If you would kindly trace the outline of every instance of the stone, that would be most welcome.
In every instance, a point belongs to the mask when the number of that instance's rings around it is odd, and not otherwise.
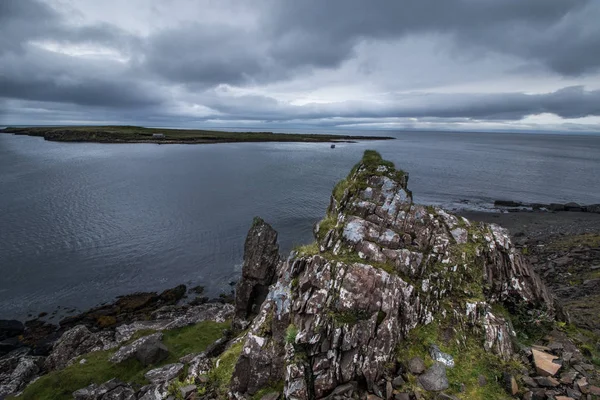
[[[403,393],[398,393],[394,395],[395,400],[410,400],[410,394],[405,392],[401,392]]]
[[[478,378],[478,385],[482,387],[487,385],[487,378],[485,376],[481,375],[479,375]]]
[[[399,389],[401,387],[406,383],[402,376],[398,376],[392,380],[392,384],[395,389]]]
[[[441,351],[438,346],[434,344],[430,348],[430,355],[433,360],[436,361],[443,363],[446,367],[453,368],[454,366],[454,360],[452,356],[448,354]]]
[[[148,371],[144,376],[147,380],[154,384],[158,384],[168,382],[178,376],[184,369],[184,365],[180,363],[173,363],[175,364],[170,364]]]
[[[555,400],[576,400],[572,398],[567,396],[554,396]]]
[[[588,394],[589,392],[590,385],[586,377],[582,377],[576,381],[576,387],[584,394]]]
[[[423,374],[418,377],[418,381],[425,390],[430,391],[441,391],[446,389],[450,386],[446,374],[446,369],[445,365],[439,362],[436,362]]]
[[[73,396],[74,400],[136,400],[136,394],[131,386],[116,379],[112,379],[100,385],[92,384],[86,387],[73,392]]]
[[[43,357],[29,356],[29,350],[25,349],[18,349],[4,356],[0,361],[0,399],[6,395],[15,393],[25,388],[27,384],[40,375],[43,367]]]
[[[420,374],[424,372],[425,370],[425,365],[423,360],[419,357],[414,357],[408,361],[408,370],[413,374]]]
[[[546,377],[536,377],[534,378],[537,384],[542,387],[557,387],[560,383],[559,381],[552,377],[548,376]]]
[[[366,398],[368,400],[382,400],[381,397],[378,396],[374,394],[368,394]]]
[[[186,398],[197,390],[197,386],[192,384],[191,384],[180,388],[181,397],[184,399],[186,399]],[[277,400],[277,398],[273,399],[271,400]]]
[[[393,397],[393,387],[391,381],[387,381],[386,386],[386,400],[391,400]]]
[[[45,361],[44,366],[49,371],[62,369],[66,367],[74,358],[87,353],[103,349],[105,344],[100,336],[89,331],[87,327],[83,325],[78,325],[65,332],[54,345],[52,351]]]
[[[577,372],[573,371],[568,371],[570,372],[565,372],[561,374],[560,378],[560,382],[563,384],[569,385],[573,384],[574,381],[578,374]]]
[[[168,357],[169,353],[168,348],[162,343],[158,341],[154,342],[148,342],[143,345],[139,347],[135,353],[135,357],[142,365],[147,366],[156,364],[164,360]]]
[[[109,360],[111,362],[117,364],[133,357],[136,357],[144,365],[149,365],[163,360],[168,356],[168,352],[161,342],[163,335],[159,332],[138,339],[130,344],[120,347]]]
[[[579,391],[569,387],[567,387],[566,390],[566,395],[576,400],[578,400],[582,397],[582,393]]]
[[[330,398],[334,396],[342,395],[356,391],[358,384],[355,380],[354,382],[350,382],[343,385],[337,386],[328,397]]]
[[[562,366],[553,362],[557,357],[553,355],[547,353],[533,348],[532,351],[533,357],[533,361],[537,371],[538,375],[545,376],[554,376]]]
[[[23,323],[19,321],[15,320],[0,320],[0,341],[17,336],[23,334],[25,327]]]
[[[512,374],[507,373],[503,373],[503,384],[504,388],[507,392],[508,393],[513,396],[517,394],[518,392],[518,385],[515,378]]]
[[[438,394],[436,399],[439,400],[459,400],[458,397],[453,396],[445,393],[442,393]]]
[[[524,384],[529,387],[534,388],[538,387],[538,385],[534,379],[529,376],[523,376],[521,379]]]
[[[268,224],[259,218],[255,218],[251,228],[247,235],[244,247],[244,260],[242,268],[242,278],[238,283],[236,287],[235,302],[235,318],[239,320],[244,320],[257,313],[259,308],[267,295],[269,287],[274,281],[278,264],[280,260],[279,251],[279,246],[277,242],[277,232]]]
[[[590,385],[589,390],[589,394],[590,394],[594,396],[600,396],[600,387],[592,385]]]

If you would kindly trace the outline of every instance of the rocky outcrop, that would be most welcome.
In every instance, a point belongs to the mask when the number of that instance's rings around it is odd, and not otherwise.
[[[235,315],[236,325],[243,327],[247,324],[246,320],[257,313],[260,306],[268,294],[269,287],[274,281],[278,264],[280,260],[279,253],[279,247],[277,243],[277,232],[260,218],[255,218],[246,239],[244,249],[244,259],[242,271],[242,278],[236,287],[235,306]]]
[[[83,354],[103,349],[105,344],[100,335],[90,332],[86,326],[79,325],[64,333],[61,337],[55,344],[51,353],[46,359],[44,365],[46,370],[50,371],[52,370],[65,368],[70,362],[74,358]]]
[[[4,398],[4,396],[22,390],[27,384],[40,375],[43,364],[43,358],[30,355],[30,350],[23,348],[11,352],[0,360],[0,399]]]
[[[161,342],[163,335],[161,332],[142,337],[118,349],[109,360],[111,362],[117,364],[132,358],[136,358],[142,365],[147,366],[161,361],[168,357],[168,350]]]
[[[506,361],[514,355],[512,339],[514,332],[509,321],[494,309],[543,309],[549,316],[554,314],[553,300],[544,285],[513,246],[506,231],[495,225],[473,224],[437,208],[414,204],[407,186],[408,176],[374,152],[366,152],[364,158],[334,190],[326,217],[315,229],[316,243],[300,249],[277,267],[277,278],[245,336],[242,351],[235,367],[231,384],[231,395],[237,397],[255,394],[259,390],[282,380],[285,384],[284,396],[291,399],[316,399],[328,396],[339,386],[355,381],[371,392],[385,397],[387,376],[396,376],[398,349],[415,328],[443,322],[450,326],[454,341],[462,342],[469,337],[479,338],[487,351]],[[447,366],[441,362],[429,369],[432,380],[421,378],[437,388],[445,387],[440,371]],[[276,257],[272,255],[264,263],[274,265]]]

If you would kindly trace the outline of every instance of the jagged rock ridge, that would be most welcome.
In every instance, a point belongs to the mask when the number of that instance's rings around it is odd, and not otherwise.
[[[506,360],[513,355],[513,329],[502,314],[491,310],[496,304],[510,310],[518,308],[541,308],[551,316],[554,312],[553,300],[544,285],[514,248],[506,231],[495,225],[474,225],[441,209],[414,204],[411,192],[407,189],[408,175],[382,159],[377,152],[367,151],[362,160],[334,190],[327,215],[315,228],[316,243],[299,249],[277,265],[277,277],[244,339],[244,344],[233,374],[230,395],[239,398],[283,381],[286,399],[316,399],[325,397],[344,384],[358,382],[370,391],[381,394],[385,387],[384,377],[394,374],[396,353],[413,329],[441,320],[450,321],[457,342],[466,340],[466,335],[478,338],[485,349]]]

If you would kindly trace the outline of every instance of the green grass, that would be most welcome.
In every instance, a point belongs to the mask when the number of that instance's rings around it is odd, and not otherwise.
[[[64,126],[60,127],[29,127],[25,128],[9,127],[0,131],[2,132],[44,137],[48,140],[78,142],[84,141],[89,142],[163,142],[167,143],[171,141],[193,143],[251,142],[323,142],[361,140],[381,140],[394,139],[390,137],[380,137],[337,135],[303,134],[290,134],[266,132],[231,132],[200,130],[148,128],[133,126]],[[157,132],[166,136],[161,139],[153,138]]]
[[[253,395],[250,399],[251,400],[259,400],[266,395],[272,393],[277,393],[281,394],[284,388],[284,384],[283,380],[278,382],[274,383],[265,388],[261,389]]]
[[[294,251],[296,251],[297,252],[299,256],[307,256],[319,254],[319,247],[317,243],[313,241],[313,243],[301,246],[294,247]]]
[[[397,350],[397,357],[399,361],[405,364],[413,357],[419,357],[423,359],[427,368],[434,364],[429,354],[429,349],[432,344],[438,345],[442,351],[453,356],[455,364],[454,368],[447,368],[446,371],[450,386],[446,393],[451,394],[461,399],[486,399],[497,400],[510,398],[504,390],[499,382],[502,372],[512,370],[512,366],[506,363],[491,353],[483,350],[483,343],[470,333],[466,335],[467,339],[462,344],[458,344],[454,338],[446,343],[443,339],[442,330],[448,324],[433,322],[428,325],[421,326],[411,331],[405,340]],[[417,386],[416,377],[409,376],[408,386],[414,391],[424,394],[422,389]],[[479,386],[478,379],[480,375],[484,375],[488,383],[484,386]],[[464,392],[460,391],[464,384]]]
[[[229,323],[219,323],[206,321],[195,325],[164,332],[163,342],[171,353],[166,360],[155,366],[145,367],[136,360],[132,359],[119,364],[112,364],[108,360],[116,350],[89,353],[81,357],[88,361],[84,364],[76,363],[60,371],[55,371],[43,376],[25,389],[22,395],[17,399],[30,400],[53,400],[72,399],[72,393],[93,383],[101,384],[115,377],[122,381],[143,384],[147,384],[143,375],[148,371],[158,366],[176,362],[181,357],[187,354],[202,351],[210,344],[222,336],[223,330],[228,327]]]
[[[210,383],[220,394],[224,395],[228,390],[235,367],[242,350],[244,341],[240,340],[228,349],[220,356],[217,362],[219,364],[209,372],[209,379]]]

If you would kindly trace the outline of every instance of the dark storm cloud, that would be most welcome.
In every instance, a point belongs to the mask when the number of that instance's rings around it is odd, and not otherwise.
[[[309,104],[301,106],[291,106],[271,98],[258,96],[239,96],[231,100],[215,99],[207,99],[206,103],[212,108],[227,115],[235,116],[240,119],[255,119],[273,121],[297,119],[346,118],[463,118],[481,120],[518,120],[526,116],[544,113],[552,113],[564,118],[576,118],[600,114],[600,90],[586,91],[580,86],[563,88],[553,93],[534,95],[518,93],[483,94],[416,94],[390,101],[388,105],[352,101],[322,104]]]
[[[394,95],[392,90],[379,102],[363,100],[359,96],[348,100],[295,105],[277,100],[275,95],[235,95],[212,90],[222,84],[241,88],[305,80],[311,91],[318,83],[312,80],[317,71],[340,69],[345,62],[355,59],[359,47],[417,37],[444,37],[448,44],[446,51],[477,59],[496,54],[517,59],[528,74],[545,73],[551,78],[588,76],[600,70],[600,2],[593,0],[421,0],[410,1],[316,0],[289,1],[259,0],[253,3],[256,19],[253,24],[236,23],[236,11],[232,10],[230,19],[166,24],[143,35],[132,33],[116,25],[98,22],[74,23],[75,17],[40,0],[0,0],[0,101],[11,104],[11,115],[18,115],[18,107],[27,108],[29,103],[47,110],[59,109],[66,117],[69,106],[78,118],[112,114],[114,118],[137,118],[141,121],[190,119],[196,121],[211,119],[271,121],[290,121],[361,118],[424,118],[514,121],[529,115],[552,113],[567,119],[600,115],[600,92],[577,86],[542,94],[526,94],[510,89],[505,93],[468,93],[438,94],[433,90],[426,93]],[[58,46],[101,48],[119,57],[83,56],[67,51],[53,51],[47,44]],[[378,70],[364,64],[359,75],[340,76],[337,85],[350,84],[358,77],[366,81]],[[435,71],[445,67],[424,65],[422,70]],[[203,109],[198,115],[185,115],[186,110]],[[398,62],[412,55],[396,54]],[[469,65],[464,63],[464,75],[469,76]],[[371,61],[375,66],[379,59],[375,53]]]
[[[386,39],[421,33],[437,33],[455,35],[457,47],[475,46],[486,50],[503,52],[529,58],[543,63],[555,71],[565,74],[576,74],[596,69],[600,66],[600,26],[598,22],[599,10],[597,2],[590,0],[462,0],[442,1],[436,0],[367,2],[360,0],[334,0],[330,1],[308,0],[309,1],[277,2],[274,8],[275,14],[271,22],[275,40],[273,54],[290,65],[307,62],[320,66],[335,66],[351,56],[355,43],[361,39],[376,38]]]

